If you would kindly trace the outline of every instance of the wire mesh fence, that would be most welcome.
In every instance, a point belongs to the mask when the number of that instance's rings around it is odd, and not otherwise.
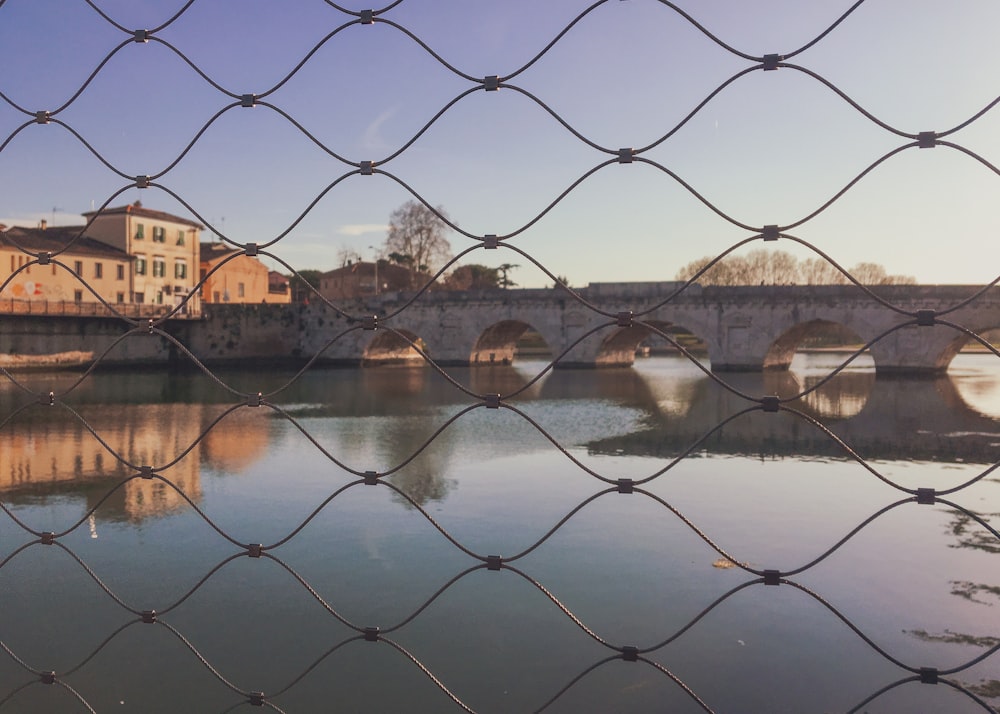
[[[0,293],[39,266],[73,275],[87,302],[0,301],[7,337],[22,315],[115,317],[116,333],[82,344],[84,371],[43,377],[7,370],[1,426],[10,476],[2,506],[0,710],[232,711],[254,706],[280,711],[412,709],[442,711],[730,711],[799,710],[888,711],[906,695],[947,711],[997,711],[1000,622],[993,612],[997,551],[994,421],[979,414],[926,413],[942,397],[940,380],[904,385],[856,373],[857,364],[917,345],[935,345],[926,365],[936,374],[967,343],[993,362],[1000,354],[984,333],[996,326],[995,278],[969,290],[880,290],[861,282],[804,233],[876,168],[914,153],[950,151],[996,175],[997,166],[959,141],[962,131],[984,120],[999,98],[945,131],[908,131],[882,120],[803,62],[865,3],[859,0],[798,50],[761,54],[741,52],[672,2],[649,3],[708,42],[702,50],[740,65],[654,140],[639,147],[604,144],[520,83],[573,39],[583,22],[603,20],[621,4],[604,0],[570,11],[537,53],[506,74],[475,74],[451,63],[410,25],[412,0],[372,10],[318,2],[327,23],[315,44],[292,43],[300,56],[286,73],[246,93],[203,68],[196,48],[174,43],[171,34],[209,3],[190,0],[159,24],[125,25],[100,4],[83,0],[84,35],[103,48],[85,79],[46,109],[25,106],[0,87],[12,126],[0,144],[0,165],[37,132],[83,149],[97,170],[120,181],[61,249],[36,251],[7,236],[26,260],[10,263]],[[730,214],[654,153],[681,143],[685,125],[755,72],[794,73],[825,89],[895,144],[797,220],[757,225]],[[284,252],[321,201],[378,176],[447,223],[465,246],[417,288],[364,299],[333,299],[312,288],[307,303],[266,309],[202,305],[203,287],[240,259],[265,258],[298,276]],[[697,281],[728,255],[756,243],[795,246],[836,267],[865,313],[862,341],[805,380],[721,371],[736,342],[778,344],[783,334],[760,335],[745,305],[777,299],[764,288],[729,304],[744,317],[710,363],[672,329],[680,304],[705,297]],[[718,223],[741,234],[687,281],[573,289],[540,227],[600,175],[624,165],[676,183]],[[473,232],[435,206],[433,170],[419,155],[426,136],[476,94],[517,94],[573,141],[581,173],[509,232]],[[371,158],[343,153],[305,106],[286,109],[281,94],[342,43],[351,48],[375,28],[416,48],[430,80],[454,87],[409,139]],[[127,192],[139,189],[170,199],[232,250],[169,306],[108,301],[69,257]],[[214,131],[231,132],[247,112],[265,113],[339,171],[284,228],[268,235],[230,235],[185,169]],[[197,77],[205,121],[159,170],[127,171],[118,149],[100,150],[83,128],[126,109],[87,104],[105,72],[138,48]],[[491,293],[479,300],[489,328],[464,361],[494,363],[488,374],[443,358],[431,332],[456,335],[474,300],[435,293],[449,271],[480,251],[502,251],[542,272],[553,289]],[[633,351],[648,336],[667,346],[712,395],[685,394],[680,412],[662,405],[680,400],[616,371],[558,369]],[[267,316],[284,329],[305,333],[292,370],[234,370],[217,362],[196,330],[229,330],[230,351],[258,358],[247,326]],[[530,321],[520,309],[532,301],[545,303],[561,322],[548,341],[552,355],[513,371],[499,369]],[[710,453],[830,457],[820,485],[770,458],[752,482],[722,471]],[[157,365],[192,369],[139,375],[101,370],[140,340],[153,341]],[[320,368],[329,355],[380,352],[409,367],[331,374]],[[851,414],[832,413],[825,400],[860,378],[871,418],[851,432]],[[905,638],[886,633],[894,609],[913,615]],[[970,606],[956,626],[937,618],[955,598]],[[913,437],[899,458],[878,449],[897,432]],[[228,478],[252,458],[261,463],[242,485]],[[938,589],[914,592],[925,561]],[[16,19],[17,0],[0,0],[0,24]],[[463,471],[462,497],[447,492],[455,469]],[[809,677],[786,669],[805,659],[817,662]],[[901,411],[878,412],[878,402],[909,400]],[[826,529],[823,509],[850,519]],[[827,302],[846,304],[828,288],[811,288]],[[625,407],[601,397],[625,389]],[[691,568],[694,552],[716,568]],[[871,562],[872,541],[890,562]],[[759,641],[722,635],[746,630]],[[350,81],[355,66],[335,67]]]

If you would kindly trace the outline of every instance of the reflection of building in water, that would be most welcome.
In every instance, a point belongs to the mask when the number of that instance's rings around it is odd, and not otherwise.
[[[266,451],[269,439],[267,423],[270,412],[257,410],[241,409],[229,414],[206,434],[200,445],[203,459],[205,464],[220,471],[231,473],[240,473],[262,458]],[[202,428],[207,427],[211,422],[210,418],[204,418]]]
[[[0,490],[5,501],[15,502],[24,497],[35,499],[54,495],[84,497],[89,509],[107,494],[114,484],[134,473],[132,469],[121,463],[115,453],[134,465],[160,467],[173,461],[196,440],[201,430],[201,413],[206,407],[177,404],[150,405],[115,404],[81,408],[80,413],[106,444],[107,448],[72,414],[59,408],[40,407],[11,422],[0,435]],[[179,493],[159,479],[134,479],[115,491],[99,508],[98,517],[140,520],[182,508],[187,503]],[[200,500],[200,448],[196,446],[187,455],[161,473],[194,501]]]

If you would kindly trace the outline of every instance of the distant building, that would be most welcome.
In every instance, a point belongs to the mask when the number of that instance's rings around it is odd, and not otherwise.
[[[377,263],[364,261],[350,262],[343,267],[321,274],[319,282],[319,291],[322,296],[330,300],[370,296],[384,292],[391,292],[410,289],[413,273],[407,268],[379,259]]]
[[[205,228],[196,222],[160,211],[147,209],[138,200],[135,203],[82,214],[89,220],[94,219],[87,231],[88,235],[134,257],[130,302],[172,305],[180,304],[196,284],[196,267],[199,261],[200,232]],[[197,295],[193,295],[182,311],[195,314],[199,311]]]
[[[286,276],[277,271],[269,271],[268,276],[268,302],[287,303],[291,303],[291,296],[290,279]]]
[[[202,300],[204,304],[244,303],[290,303],[291,297],[288,280],[275,271],[271,271],[255,257],[240,255],[241,251],[221,242],[205,242],[200,244],[200,278],[205,280],[201,290]]]
[[[0,294],[1,298],[22,301],[98,302],[83,281],[108,303],[117,304],[131,302],[132,258],[124,251],[87,235],[81,236],[84,226],[48,227],[43,220],[38,228],[11,227],[0,233],[0,281],[34,260],[33,255],[49,253],[53,260],[68,266],[68,270],[54,263],[50,265],[31,265],[19,272]]]

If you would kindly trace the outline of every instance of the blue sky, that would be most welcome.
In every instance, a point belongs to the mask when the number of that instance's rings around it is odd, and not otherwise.
[[[672,137],[642,155],[668,168],[723,211],[746,225],[789,224],[809,215],[876,159],[909,141],[878,127],[810,75],[784,68],[750,73],[728,86]],[[596,6],[543,57],[509,82],[536,96],[590,141],[611,148],[648,146],[669,131],[716,87],[752,63],[726,52],[668,6],[656,0],[611,0]],[[821,75],[885,123],[907,132],[950,130],[1000,95],[1000,3],[988,1],[867,0],[832,33],[789,61]],[[938,147],[906,150],[877,168],[825,212],[791,231],[847,265],[870,260],[926,283],[986,283],[1000,274],[1000,176],[964,153]],[[474,235],[510,233],[529,223],[570,184],[608,158],[574,136],[529,97],[513,89],[472,93],[453,106],[403,154],[381,165]],[[670,280],[685,263],[723,250],[753,233],[723,220],[668,175],[650,165],[610,165],[589,178],[540,220],[509,241],[576,286],[597,281]],[[268,99],[334,151],[351,160],[381,161],[402,146],[446,104],[473,85],[449,71],[401,31],[380,23],[347,28],[329,40]],[[158,180],[237,242],[267,242],[284,232],[348,166],[321,151],[285,118],[265,107],[229,110],[212,124],[179,163]],[[179,55],[160,43],[129,44],[111,58],[80,96],[58,115],[111,164],[129,175],[156,174],[169,166],[214,115],[232,101],[205,81]],[[195,0],[179,19],[157,33],[217,83],[235,93],[263,93],[278,83],[329,33],[351,19],[322,0]],[[5,0],[0,9],[0,93],[31,112],[62,106],[125,36],[81,0]],[[591,3],[574,0],[405,0],[380,16],[406,27],[452,65],[473,77],[510,74],[524,65]],[[0,223],[72,223],[126,185],[63,126],[29,125],[0,151]],[[333,268],[345,247],[370,257],[383,240],[388,213],[412,196],[388,176],[351,176],[328,192],[272,250],[296,268]],[[676,3],[721,40],[747,54],[789,53],[813,39],[851,6],[849,2],[687,0]],[[98,7],[126,28],[156,28],[183,7],[179,0],[94,0]],[[1000,107],[947,138],[1000,165]],[[511,251],[478,251],[464,262],[521,263],[513,278],[525,287],[549,284],[547,277]],[[126,190],[111,205],[139,199],[148,207],[190,215],[172,196],[156,188]],[[0,143],[28,118],[0,100]],[[466,237],[450,235],[454,252],[473,244]],[[807,255],[789,241],[769,246]]]

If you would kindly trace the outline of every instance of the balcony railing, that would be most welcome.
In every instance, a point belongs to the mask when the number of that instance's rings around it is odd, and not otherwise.
[[[95,317],[123,317],[140,318],[161,317],[170,313],[176,306],[163,304],[135,303],[121,303],[112,305],[113,309],[99,302],[80,302],[64,300],[28,300],[12,298],[0,298],[0,315],[78,316]],[[172,317],[180,319],[193,319],[201,317],[200,310],[189,305]]]

